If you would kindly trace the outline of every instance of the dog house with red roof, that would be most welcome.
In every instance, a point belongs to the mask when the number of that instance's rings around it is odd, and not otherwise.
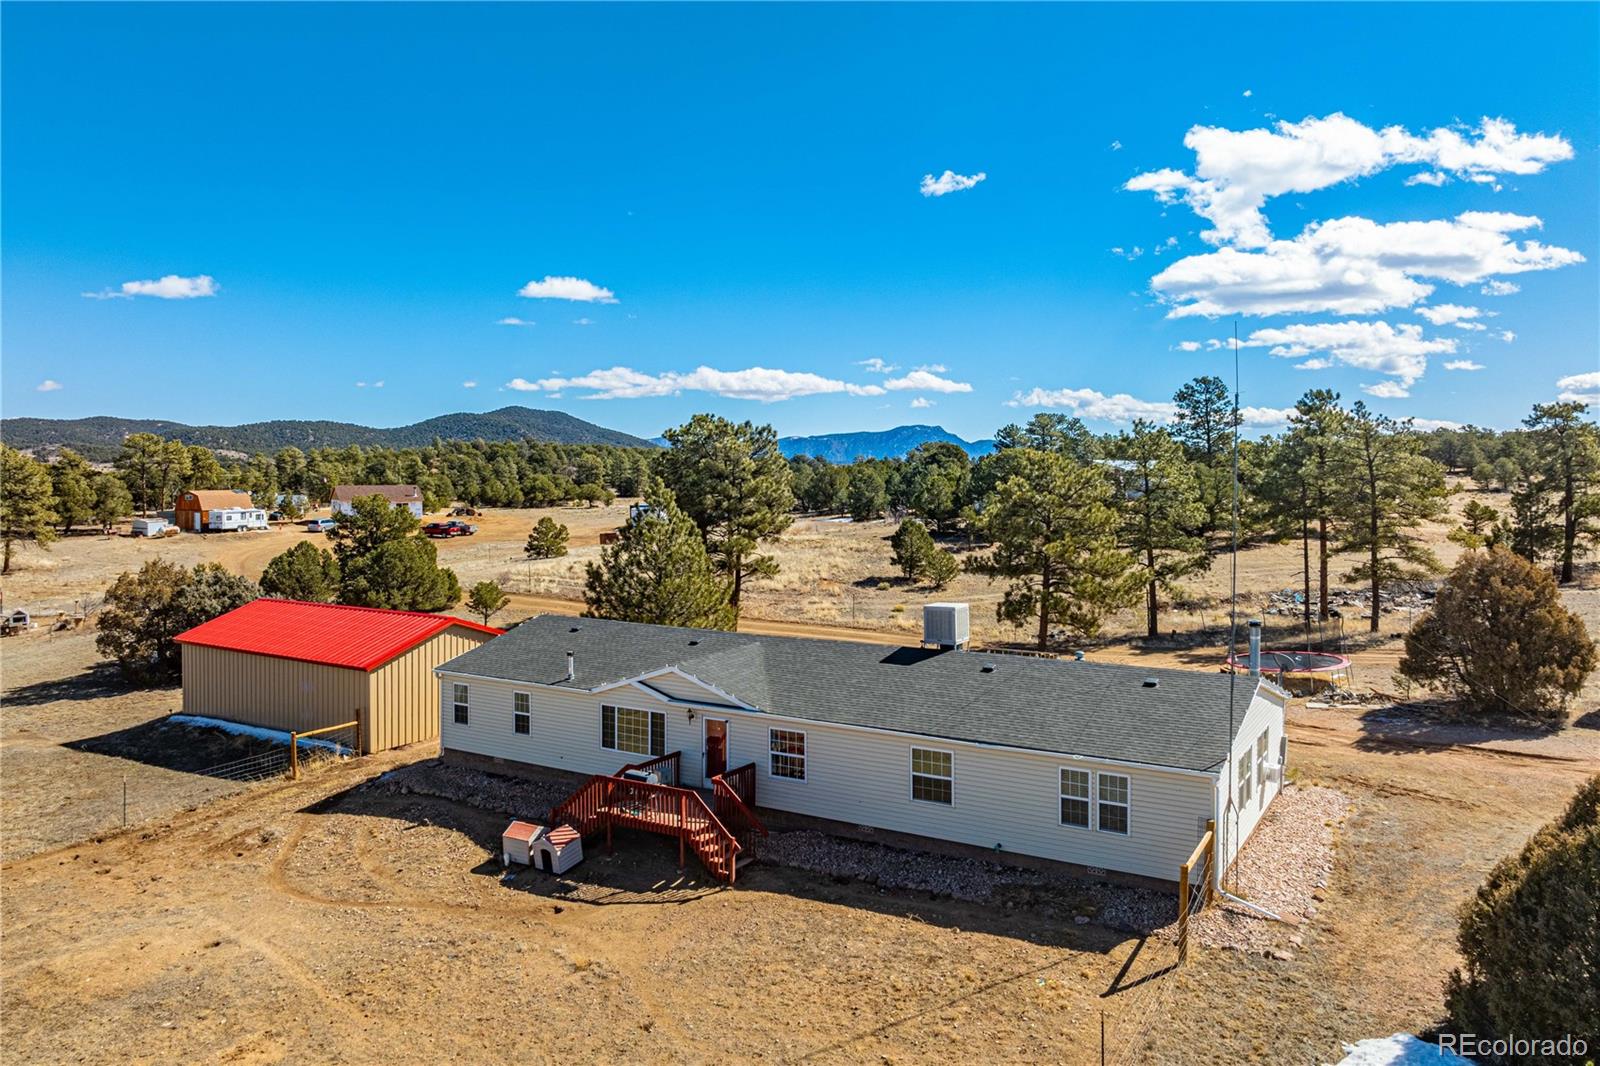
[[[445,615],[261,598],[182,633],[183,712],[277,730],[304,732],[359,719],[359,749],[363,754],[438,738],[440,716],[439,687],[433,673],[438,666],[500,634],[501,630]]]

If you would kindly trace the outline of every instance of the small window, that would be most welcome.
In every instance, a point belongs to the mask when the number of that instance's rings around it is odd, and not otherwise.
[[[769,771],[771,776],[803,781],[806,777],[806,734],[802,731],[779,729],[769,729]]]
[[[1062,769],[1060,773],[1060,820],[1063,825],[1084,828],[1090,827],[1090,774],[1088,770]]]
[[[608,706],[602,706],[601,739],[602,747],[627,753],[651,756],[665,756],[666,739],[665,716],[663,712]]]
[[[1242,808],[1248,804],[1253,794],[1252,765],[1251,752],[1247,750],[1239,755],[1237,762],[1237,805]]]
[[[1255,746],[1256,777],[1260,785],[1260,799],[1264,802],[1266,798],[1267,786],[1267,757],[1269,736],[1267,731],[1263,731],[1257,738]]]
[[[1098,831],[1122,834],[1129,833],[1130,795],[1130,782],[1128,776],[1102,773],[1097,777]]]
[[[953,753],[929,749],[911,748],[911,799],[953,806]]]
[[[453,687],[453,720],[455,724],[465,725],[469,723],[469,687],[465,684],[455,683]]]
[[[514,733],[525,735],[530,733],[531,720],[530,701],[530,694],[518,692],[513,695],[513,725]]]

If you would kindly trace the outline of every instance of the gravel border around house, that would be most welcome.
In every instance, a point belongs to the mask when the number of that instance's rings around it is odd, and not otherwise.
[[[1353,807],[1345,793],[1322,786],[1301,787],[1290,785],[1284,788],[1242,849],[1236,865],[1237,884],[1229,881],[1229,891],[1300,925],[1313,920],[1329,886],[1338,828]],[[1215,903],[1193,921],[1192,932],[1206,945],[1227,949],[1266,953],[1285,960],[1304,944],[1304,931],[1263,917],[1218,896]]]
[[[461,803],[489,812],[499,813],[515,818],[539,820],[547,816],[552,808],[569,797],[573,791],[572,785],[527,777],[500,775],[467,767],[454,766],[433,760],[414,763],[386,772],[366,784],[366,788],[395,795],[424,795]]]

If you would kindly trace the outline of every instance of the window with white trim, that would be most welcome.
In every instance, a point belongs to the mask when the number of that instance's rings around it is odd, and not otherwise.
[[[806,777],[806,735],[803,731],[783,729],[769,729],[769,770],[770,776],[803,781]]]
[[[1265,802],[1268,782],[1267,767],[1267,758],[1269,737],[1267,731],[1263,731],[1256,740],[1255,749],[1256,777],[1260,784],[1259,797],[1261,801]]]
[[[911,799],[953,806],[953,756],[951,752],[932,749],[911,748]]]
[[[530,697],[528,693],[518,692],[513,694],[513,730],[515,734],[528,735],[531,730],[531,720]]]
[[[1097,829],[1102,832],[1125,834],[1129,833],[1131,800],[1130,789],[1130,779],[1126,775],[1099,773],[1097,777]]]
[[[665,755],[666,741],[665,716],[663,712],[604,705],[601,709],[601,745],[606,749],[652,757]]]
[[[1252,758],[1251,751],[1247,750],[1239,755],[1237,762],[1237,805],[1241,808],[1248,804],[1253,794],[1252,779]]]
[[[469,724],[470,709],[468,685],[460,683],[453,683],[453,723],[464,725]]]
[[[1090,825],[1091,774],[1088,770],[1061,768],[1059,780],[1060,821],[1062,825],[1088,829]]]

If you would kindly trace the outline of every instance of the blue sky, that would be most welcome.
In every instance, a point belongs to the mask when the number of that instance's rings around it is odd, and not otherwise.
[[[786,435],[936,422],[973,439],[1040,409],[1077,411],[1105,430],[1135,415],[1165,418],[1172,390],[1197,373],[1231,373],[1231,354],[1214,343],[1241,331],[1244,401],[1263,428],[1307,388],[1325,385],[1394,415],[1507,427],[1556,394],[1600,397],[1600,8],[1595,5],[638,7],[8,5],[3,8],[3,405],[6,416],[126,415],[216,424],[295,416],[394,425],[446,412],[527,403],[649,436],[701,409],[771,422]]]

